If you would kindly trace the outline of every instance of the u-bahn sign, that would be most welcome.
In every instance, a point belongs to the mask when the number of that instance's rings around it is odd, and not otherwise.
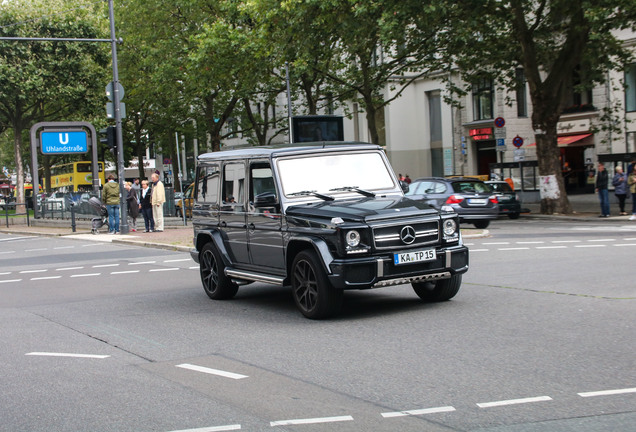
[[[40,143],[42,154],[69,154],[88,153],[88,135],[86,131],[82,130],[49,130],[45,129],[40,132]]]

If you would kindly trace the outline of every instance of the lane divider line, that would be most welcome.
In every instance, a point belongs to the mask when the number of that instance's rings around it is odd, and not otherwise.
[[[232,431],[241,429],[241,424],[235,424],[233,425],[217,426],[213,427],[209,427],[190,429],[170,431],[171,432],[213,432]]]
[[[248,378],[248,376],[236,373],[221,370],[199,366],[191,364],[186,363],[184,364],[176,365],[176,367],[208,374],[220,376],[224,377],[238,380],[239,379]]]
[[[391,412],[381,413],[382,417],[387,418],[399,417],[415,415],[421,415],[438,413],[451,412],[456,411],[455,407],[449,406],[445,406],[443,407],[430,408],[422,409],[410,410],[395,412]]]
[[[32,352],[24,355],[31,356],[45,356],[62,357],[83,358],[102,359],[109,358],[111,355],[97,355],[89,354],[67,353],[43,352]]]
[[[632,393],[636,393],[636,388],[626,388],[624,389],[619,389],[600,391],[590,392],[578,393],[579,396],[584,397],[594,397],[599,396],[614,395]]]
[[[477,403],[477,406],[481,408],[486,408],[503,406],[519,404],[532,403],[536,402],[549,401],[554,400],[548,396],[541,396],[539,397],[534,397],[518,399],[506,400],[490,402],[482,403]]]
[[[328,423],[335,422],[352,421],[354,420],[352,416],[337,416],[335,417],[309,418],[305,419],[300,419],[284,420],[269,422],[271,427],[277,426],[296,425],[309,424]]]

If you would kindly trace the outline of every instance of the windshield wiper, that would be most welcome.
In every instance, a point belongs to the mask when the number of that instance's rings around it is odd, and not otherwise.
[[[296,192],[288,194],[288,196],[314,196],[326,201],[332,201],[335,199],[334,198],[328,195],[324,195],[316,192],[317,191],[298,191],[300,192]]]
[[[377,195],[374,193],[369,191],[363,190],[358,188],[358,186],[347,186],[343,187],[330,189],[330,191],[354,191],[363,195],[367,197],[374,197]]]

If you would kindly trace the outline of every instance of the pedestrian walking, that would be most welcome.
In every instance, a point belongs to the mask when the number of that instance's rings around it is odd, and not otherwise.
[[[612,183],[615,189],[614,191],[617,198],[619,202],[620,215],[626,215],[625,208],[625,203],[627,195],[628,187],[627,177],[623,171],[623,167],[618,165],[614,168],[616,173],[613,178]]]
[[[147,180],[143,180],[141,183],[140,202],[140,207],[143,218],[144,218],[145,230],[146,233],[155,231],[155,229],[151,199],[152,193]]]
[[[598,217],[609,217],[610,215],[609,197],[608,186],[609,183],[608,174],[603,163],[599,161],[598,165],[596,181],[596,192],[598,193],[600,202],[601,210],[601,215]]]
[[[163,207],[165,200],[165,191],[163,183],[159,180],[159,176],[157,173],[153,173],[151,177],[152,181],[152,199],[151,197],[153,217],[155,225],[155,232],[162,232],[164,228]]]
[[[131,228],[130,232],[136,232],[136,220],[139,215],[140,205],[137,193],[133,186],[132,182],[125,182],[125,188],[127,192],[127,201],[128,215],[131,219],[131,223],[129,224]]]
[[[628,178],[628,182],[630,190],[632,197],[632,214],[629,219],[630,220],[636,220],[636,169],[635,168],[630,174]]]
[[[139,198],[141,190],[140,179],[138,178],[133,179],[132,188],[134,190],[137,195],[138,199]]]
[[[103,202],[107,209],[109,225],[109,234],[119,234],[120,224],[120,189],[119,185],[115,180],[115,175],[109,174],[107,183],[104,185],[102,193]]]

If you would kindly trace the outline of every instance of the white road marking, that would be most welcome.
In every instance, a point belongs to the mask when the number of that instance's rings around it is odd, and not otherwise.
[[[613,395],[631,393],[636,393],[636,388],[626,388],[624,389],[620,389],[600,391],[590,392],[578,393],[579,396],[584,397],[593,397],[600,396]]]
[[[100,265],[93,265],[92,268],[101,268],[112,267],[116,267],[120,265],[121,264],[104,264]]]
[[[185,363],[187,364],[182,364],[175,366],[181,368],[195,371],[220,376],[233,379],[239,379],[248,378],[248,376],[231,372],[199,366]]]
[[[49,276],[47,277],[42,277],[32,278],[29,280],[33,281],[44,280],[58,279],[62,277],[63,276]]]
[[[157,262],[155,261],[147,261],[145,262],[134,262],[127,264],[130,265],[135,265],[150,264],[154,264]]]
[[[568,247],[566,246],[539,246],[535,248],[538,249],[563,249]]]
[[[525,241],[521,242],[516,242],[516,244],[543,244],[546,242],[542,241]]]
[[[198,266],[192,266],[187,269],[197,269],[197,271],[200,267]]]
[[[52,249],[56,250],[65,249],[71,249],[76,247],[74,246],[66,246],[62,247],[55,247]]]
[[[168,271],[181,270],[178,268],[163,268],[161,269],[150,269],[149,272],[155,272]]]
[[[510,242],[484,242],[483,245],[506,245],[510,244]]]
[[[41,251],[45,251],[48,249],[46,248],[38,248],[34,249],[25,249],[24,252],[30,252]]]
[[[535,397],[518,399],[497,401],[494,402],[478,403],[477,404],[478,407],[483,408],[495,407],[511,405],[529,403],[539,402],[544,401],[549,401],[553,399],[548,396],[542,396],[540,397]]]
[[[88,354],[66,353],[44,352],[32,352],[24,355],[31,356],[47,356],[62,357],[85,358],[104,359],[110,357],[110,355],[98,355]]]
[[[8,238],[0,239],[0,241],[8,241],[19,240],[32,238],[33,237],[26,236],[23,236],[19,237],[12,237]]]
[[[511,247],[509,248],[499,248],[498,250],[502,251],[506,251],[523,250],[528,250],[531,248],[527,247]]]
[[[576,245],[573,247],[578,248],[597,248],[604,247],[607,245]]]
[[[173,432],[213,432],[226,431],[241,430],[241,424],[236,424],[234,425],[218,426],[212,427],[208,427],[192,429],[180,430],[170,431]]]
[[[77,266],[79,267],[75,267],[61,268],[55,270],[57,271],[62,271],[77,270],[85,268],[82,266]]]
[[[489,249],[470,249],[470,252],[485,252],[489,251]]]
[[[579,243],[582,241],[578,240],[554,240],[556,241],[551,241],[551,243]]]
[[[328,423],[335,422],[352,421],[354,420],[352,416],[337,416],[335,417],[329,417],[315,418],[301,419],[283,420],[270,422],[270,427],[279,426],[294,425],[309,424]]]
[[[139,273],[141,271],[139,270],[129,270],[131,271],[125,271],[113,272],[109,273],[112,275],[125,274]]]
[[[100,273],[90,273],[88,274],[83,274],[73,275],[69,276],[72,278],[81,277],[83,277],[100,276],[102,274]]]
[[[450,412],[455,411],[455,408],[451,406],[444,406],[446,407],[441,407],[421,409],[403,411],[395,412],[391,412],[381,413],[382,417],[387,418],[400,417],[404,416],[417,415],[421,415],[437,413]]]
[[[0,252],[0,254],[13,254],[17,252],[15,251],[4,251]]]
[[[628,246],[636,246],[636,243],[627,243],[623,244],[615,244],[612,246],[619,246],[617,247]]]
[[[193,261],[189,258],[184,258],[186,259],[178,259],[166,260],[163,262],[167,263],[176,262]]]
[[[8,275],[12,273],[13,272],[0,272],[0,275]]]
[[[44,269],[40,269],[38,270],[28,270],[20,271],[19,273],[23,274],[32,273],[40,273],[48,271]]]
[[[23,280],[21,279],[15,279],[11,280],[6,280],[0,281],[0,283],[4,283],[19,282]]]
[[[609,239],[594,239],[586,240],[589,242],[609,242],[616,241],[616,239],[611,239],[607,238]]]

